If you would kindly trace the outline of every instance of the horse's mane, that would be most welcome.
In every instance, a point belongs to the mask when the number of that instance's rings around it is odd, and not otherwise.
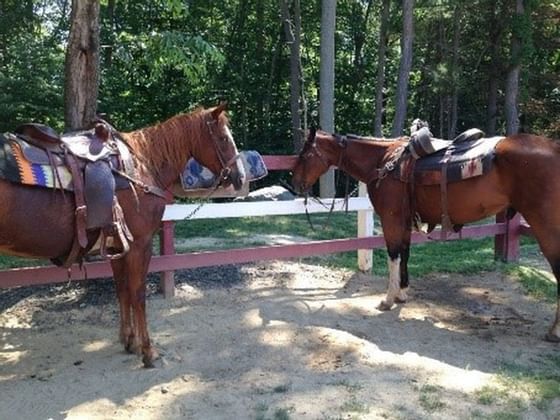
[[[183,170],[186,162],[200,146],[199,141],[210,134],[206,125],[208,110],[199,108],[192,112],[180,114],[170,118],[164,122],[127,133],[120,133],[132,149],[136,157],[153,173],[157,176],[163,168],[171,166],[173,170],[179,173]],[[220,126],[228,123],[226,113],[221,113],[219,122]]]

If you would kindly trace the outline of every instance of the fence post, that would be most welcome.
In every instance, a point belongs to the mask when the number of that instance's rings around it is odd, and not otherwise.
[[[496,215],[496,222],[501,223],[506,223],[506,233],[495,236],[495,258],[507,262],[517,261],[519,258],[520,240],[521,228],[521,216],[518,212],[512,219],[507,220],[506,213],[503,212]]]
[[[174,239],[174,221],[162,221],[162,228],[159,234],[160,238],[160,255],[171,255],[175,254]],[[164,298],[170,298],[174,296],[175,288],[174,271],[164,271],[160,273],[160,289],[164,296]]]
[[[358,237],[368,237],[373,236],[374,226],[373,211],[361,210],[358,213]],[[357,251],[358,257],[358,267],[360,271],[368,272],[372,269],[373,249],[362,249]],[[366,183],[359,182],[359,196],[364,198],[368,196]]]

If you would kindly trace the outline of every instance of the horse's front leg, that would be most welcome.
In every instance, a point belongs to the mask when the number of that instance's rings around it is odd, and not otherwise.
[[[388,283],[387,294],[384,300],[378,305],[378,309],[385,311],[390,310],[394,303],[403,303],[407,301],[408,279],[408,262],[410,246],[410,230],[404,229],[402,233],[397,235],[385,234],[387,245],[389,278]],[[393,240],[391,236],[396,236]]]
[[[143,355],[143,362],[145,367],[154,367],[153,361],[158,357],[158,353],[151,345],[147,327],[146,314],[146,277],[152,253],[151,244],[151,239],[135,239],[128,253],[124,258],[126,270],[128,297],[132,310],[132,324],[134,337],[133,346],[134,351]]]
[[[121,259],[116,260],[112,260],[111,264],[115,281],[116,291],[119,303],[120,315],[120,326],[119,337],[121,342],[124,346],[125,350],[130,353],[134,353],[134,332],[132,326],[129,295],[128,291],[125,262]]]

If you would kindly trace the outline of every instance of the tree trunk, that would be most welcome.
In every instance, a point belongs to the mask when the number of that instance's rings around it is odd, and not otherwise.
[[[68,44],[66,52],[65,73],[65,126],[67,130],[75,130],[89,127],[95,119],[96,114],[99,83],[99,0],[72,0],[71,23]]]
[[[511,46],[511,64],[506,77],[505,98],[505,103],[506,135],[516,134],[519,129],[518,100],[519,86],[519,78],[521,67],[521,45],[522,43],[521,36],[515,29],[512,31]],[[524,9],[523,0],[516,0],[515,15],[520,16],[524,15]]]
[[[390,0],[383,0],[380,27],[377,71],[376,84],[375,109],[374,132],[374,136],[381,137],[383,136],[383,116],[384,112],[383,105],[384,95],[383,91],[385,82],[385,75],[386,53],[388,42],[388,25],[390,9]]]
[[[453,88],[451,102],[451,111],[448,138],[453,139],[456,135],[457,130],[458,108],[459,84],[460,77],[459,70],[460,70],[459,63],[460,32],[461,26],[460,24],[462,16],[460,6],[455,6],[454,15],[453,43],[452,60],[452,72]]]
[[[412,50],[414,34],[414,24],[413,20],[414,4],[414,0],[403,0],[403,31],[401,39],[401,56],[395,102],[396,109],[393,123],[392,136],[395,137],[402,135],[405,120],[407,111],[407,104],[409,77],[412,63]]]
[[[490,11],[489,23],[490,29],[489,33],[490,49],[490,66],[488,78],[487,116],[486,129],[486,135],[491,136],[496,135],[498,108],[498,100],[499,74],[501,74],[500,44],[500,39],[503,29],[501,24],[500,13],[497,3],[493,3],[493,7]]]
[[[301,20],[299,4],[299,0],[294,0],[294,15],[292,20],[289,8],[290,4],[290,0],[281,0],[281,9],[284,26],[286,41],[290,47],[290,95],[293,147],[294,151],[299,151],[303,145],[301,129],[300,100],[300,48]]]
[[[498,84],[497,74],[491,74],[488,86],[487,111],[487,122],[486,133],[488,136],[492,136],[496,135],[497,113]]]
[[[336,0],[322,0],[321,23],[320,71],[320,124],[322,129],[329,132],[334,132],[334,92],[335,70],[335,44],[334,40],[336,21]],[[334,170],[330,169],[320,179],[320,197],[334,197],[336,192],[334,181]]]
[[[115,40],[115,18],[114,14],[115,10],[116,0],[108,0],[107,7],[107,25],[109,29],[108,39],[109,43],[105,48],[104,54],[105,60],[104,64],[106,68],[110,68],[112,64],[112,58]]]

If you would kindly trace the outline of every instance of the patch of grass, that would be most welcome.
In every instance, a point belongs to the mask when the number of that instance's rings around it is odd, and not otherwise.
[[[363,389],[363,384],[353,383],[345,379],[344,379],[330,383],[330,385],[345,387],[348,392],[355,392],[360,390]]]
[[[538,370],[512,362],[503,364],[498,378],[503,387],[513,393],[520,395],[525,395],[529,403],[542,410],[547,410],[551,402],[556,399],[560,398],[560,363],[558,363],[559,356],[554,355],[544,356],[542,363],[543,368]],[[522,407],[523,403],[516,398],[519,402],[518,405]]]
[[[268,410],[268,406],[267,404],[263,402],[259,402],[255,408],[255,419],[258,420],[266,420],[266,413]]]
[[[419,398],[420,405],[428,412],[433,412],[438,411],[443,409],[447,406],[441,399],[440,393],[443,388],[433,385],[427,384],[422,386],[419,390],[420,393]]]
[[[530,267],[525,265],[516,264],[508,266],[505,270],[505,272],[515,278],[524,288],[528,294],[540,300],[545,300],[552,303],[556,302],[557,298],[557,287],[555,282],[551,281],[551,275],[545,271],[534,267]]]
[[[10,256],[0,255],[0,269],[21,268],[19,267],[37,266],[46,265],[50,262],[46,260],[33,259],[17,257]]]
[[[491,405],[497,402],[505,396],[504,391],[492,386],[484,386],[478,390],[474,393],[478,403],[485,405]]]
[[[523,418],[521,414],[521,413],[514,411],[500,411],[487,415],[489,416],[482,417],[486,420],[520,420]]]
[[[274,411],[273,418],[275,420],[289,420],[291,417],[289,413],[293,410],[292,409],[284,408],[278,408]]]
[[[267,404],[261,401],[255,408],[255,420],[291,420],[290,412],[294,411],[294,407],[284,408],[276,408],[270,417],[267,416],[267,412],[270,410]]]
[[[365,404],[364,403],[359,401],[355,396],[352,396],[349,400],[345,401],[341,407],[340,408],[341,411],[345,412],[356,413],[360,413],[364,414],[369,412],[369,407]]]

